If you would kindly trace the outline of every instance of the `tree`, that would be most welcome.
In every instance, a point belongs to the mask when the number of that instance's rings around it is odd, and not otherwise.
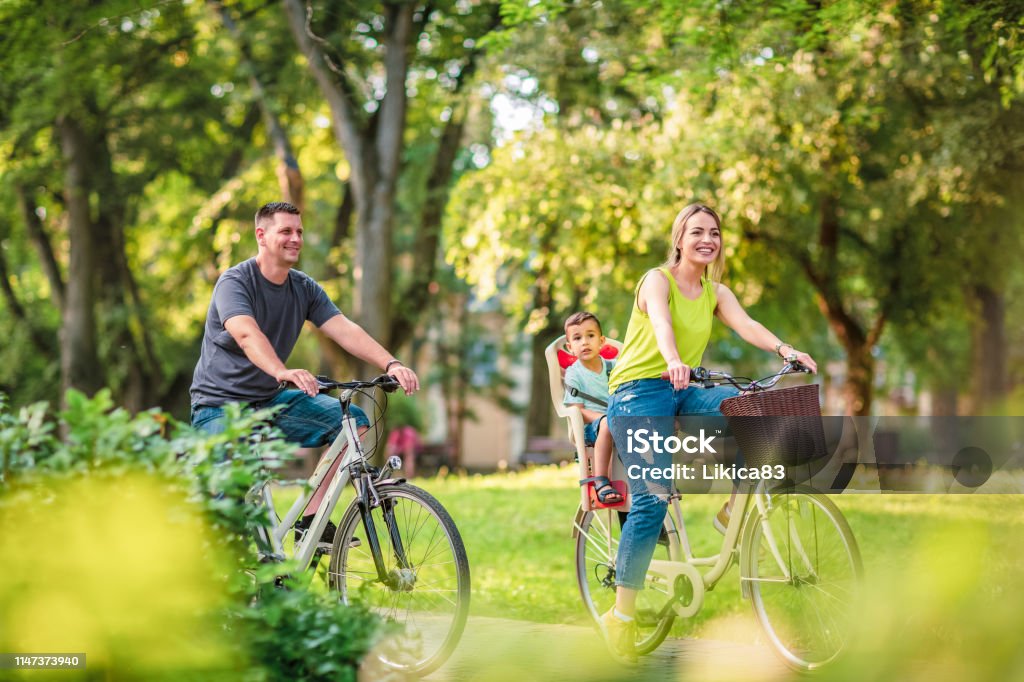
[[[18,218],[40,258],[36,270],[45,273],[52,304],[60,308],[60,350],[63,385],[93,392],[105,383],[114,386],[119,401],[135,410],[152,404],[160,398],[166,371],[158,352],[160,346],[133,257],[138,233],[136,220],[146,204],[146,193],[170,168],[210,194],[238,165],[220,162],[253,130],[248,118],[227,112],[207,84],[217,81],[219,52],[214,42],[198,50],[197,24],[186,5],[139,10],[132,4],[112,1],[100,4],[62,3],[9,3],[1,10],[8,35],[1,49],[5,68],[0,95],[6,204],[19,207],[18,215],[8,212],[8,220]],[[32,266],[19,262],[20,272]]]
[[[779,282],[781,272],[805,281],[846,356],[846,402],[852,414],[871,411],[876,353],[886,328],[915,329],[938,305],[972,286],[965,278],[969,238],[956,221],[968,215],[977,226],[1011,195],[1006,181],[1020,166],[1019,82],[1019,7],[997,2],[978,5],[920,2],[886,2],[876,5],[801,3],[769,8],[757,3],[651,3],[636,3],[620,13],[622,38],[599,41],[585,31],[584,51],[594,60],[608,56],[631,101],[644,103],[634,116],[642,128],[635,153],[648,156],[652,174],[612,183],[643,199],[642,215],[661,205],[667,213],[696,198],[715,204],[726,217],[726,247],[732,263],[755,280]],[[514,244],[519,230],[504,215],[511,192],[543,194],[548,183],[558,188],[558,160],[564,152],[545,159],[545,176],[503,186],[496,179],[517,174],[506,166],[483,171],[491,183],[476,186],[483,207],[472,218]],[[454,258],[469,258],[487,279],[504,247],[480,240],[452,248]],[[520,161],[542,157],[530,144],[551,144],[551,134],[520,140]],[[656,248],[655,225],[663,238],[671,217],[641,220],[652,232],[641,248]],[[575,194],[556,191],[556,216],[578,201]],[[537,262],[567,258],[566,245],[554,243]],[[995,248],[999,272],[1011,267],[1013,250]],[[575,156],[601,158],[592,142],[573,146]],[[542,289],[544,271],[529,267],[524,273]],[[591,117],[602,132],[614,117],[603,113]],[[584,196],[598,196],[599,183],[582,183]],[[618,215],[596,241],[607,245]],[[522,218],[543,236],[544,220]],[[624,45],[640,46],[636,58],[624,58]],[[532,263],[533,255],[512,255],[513,264]],[[992,302],[988,317],[997,320],[999,306]],[[756,292],[749,290],[745,303],[757,302]]]
[[[483,52],[477,43],[499,23],[497,5],[474,6],[450,3],[420,7],[412,3],[385,3],[381,14],[374,2],[340,17],[317,11],[297,0],[285,0],[284,4],[291,31],[330,110],[333,131],[350,169],[349,178],[355,218],[354,314],[367,331],[386,346],[405,341],[426,305],[428,286],[435,274],[441,215],[466,119],[461,95]],[[395,291],[395,223],[400,182],[405,173],[410,99],[409,88],[413,78],[436,97],[425,100],[435,115],[433,135],[437,142],[412,249],[414,264],[407,286]],[[395,299],[410,303],[395,309]]]
[[[691,114],[688,131],[705,131],[708,172],[719,174],[717,197],[728,212],[742,215],[748,239],[764,241],[778,256],[794,258],[815,290],[820,307],[847,354],[847,407],[856,415],[870,412],[876,348],[888,323],[905,324],[970,283],[964,278],[970,264],[961,247],[966,237],[949,218],[999,201],[1006,194],[996,189],[1010,167],[1019,166],[1020,149],[1003,141],[1021,138],[1018,116],[996,86],[985,84],[980,46],[995,36],[1004,17],[1015,23],[1011,8],[990,6],[979,12],[967,6],[889,3],[878,9],[809,5],[801,11],[748,14],[752,24],[734,33],[737,57],[718,72],[697,108],[680,107]]]
[[[600,302],[598,312],[607,326],[620,317],[630,290],[642,271],[643,262],[624,269],[617,268],[644,227],[657,229],[658,218],[645,226],[640,223],[660,211],[639,210],[633,189],[650,169],[651,153],[635,132],[657,113],[657,103],[623,78],[632,50],[644,44],[644,31],[633,31],[645,18],[629,6],[595,7],[581,3],[504,3],[505,22],[517,28],[507,39],[508,47],[494,94],[522,106],[534,106],[545,130],[525,134],[493,152],[493,162],[476,177],[467,177],[448,216],[447,254],[457,271],[479,287],[484,298],[500,290],[505,308],[523,327],[531,342],[531,397],[526,420],[529,435],[546,435],[550,432],[552,412],[548,400],[548,375],[543,349],[562,331],[564,319],[574,310]],[[645,263],[653,264],[662,258],[663,245],[659,244]],[[640,241],[641,254],[650,242]]]
[[[464,177],[453,195],[446,225],[447,256],[459,276],[476,287],[476,296],[484,300],[501,293],[503,307],[532,340],[532,396],[547,396],[547,370],[542,350],[561,332],[564,319],[577,309],[595,307],[608,334],[623,333],[631,299],[629,293],[644,269],[645,262],[652,265],[664,258],[663,246],[656,236],[665,218],[656,211],[642,210],[643,200],[632,190],[651,169],[652,161],[637,132],[624,127],[607,131],[591,126],[570,132],[555,128],[524,136],[494,150],[489,167]],[[547,399],[531,399],[527,419],[530,434],[546,434],[550,427],[550,404]]]

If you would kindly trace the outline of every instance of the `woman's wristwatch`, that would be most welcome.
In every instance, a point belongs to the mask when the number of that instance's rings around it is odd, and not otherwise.
[[[403,364],[400,360],[396,359],[392,359],[386,364],[384,368],[384,372],[387,373],[392,366],[395,365],[403,366]]]
[[[795,351],[795,348],[791,344],[783,342],[779,342],[775,347],[775,353],[781,357],[786,357],[781,354],[781,347],[789,347],[790,349]]]

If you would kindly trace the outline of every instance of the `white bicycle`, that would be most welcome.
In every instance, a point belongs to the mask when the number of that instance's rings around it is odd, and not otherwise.
[[[314,571],[323,555],[329,553],[328,585],[346,603],[361,603],[393,625],[393,632],[375,651],[383,665],[401,672],[424,675],[440,667],[456,647],[466,624],[470,595],[470,570],[463,542],[452,517],[431,494],[390,474],[401,462],[393,456],[382,469],[369,465],[350,408],[354,394],[376,389],[391,393],[400,386],[390,375],[367,381],[338,382],[318,377],[322,393],[339,388],[343,427],[308,481],[308,492],[301,496],[281,519],[275,511],[269,480],[254,488],[249,499],[266,504],[271,524],[258,530],[257,544],[262,561],[282,562],[292,558],[302,571]],[[342,451],[346,452],[306,533],[297,534],[290,557],[285,550],[283,541]],[[318,542],[346,484],[353,486],[355,495],[343,515],[332,544]]]
[[[774,649],[790,667],[800,670],[815,670],[835,659],[848,642],[857,603],[857,590],[863,571],[858,544],[839,508],[825,495],[801,485],[775,491],[760,481],[750,492],[738,494],[718,554],[699,558],[691,552],[677,492],[671,496],[662,536],[638,597],[636,652],[641,655],[652,652],[665,640],[676,617],[692,617],[701,609],[705,595],[722,579],[734,562],[739,564],[742,596],[751,600],[755,615]],[[740,382],[729,374],[694,368],[692,381],[707,387],[728,383],[749,394],[723,401],[722,407],[741,445],[747,466],[760,466],[758,442],[741,440],[740,430],[755,439],[776,428],[821,428],[816,384],[766,392],[785,374],[807,370],[791,361],[777,374],[760,380]],[[574,523],[576,578],[583,603],[596,623],[615,602],[615,567],[621,528],[627,514],[612,508],[586,510],[581,506]],[[756,417],[743,428],[734,422],[736,417]],[[767,415],[796,415],[796,420],[764,419]]]

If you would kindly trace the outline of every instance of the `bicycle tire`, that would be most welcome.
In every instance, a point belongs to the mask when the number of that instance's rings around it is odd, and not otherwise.
[[[840,510],[830,499],[812,490],[796,489],[772,495],[766,530],[765,518],[755,506],[748,518],[741,550],[742,579],[747,581],[754,613],[773,648],[786,664],[798,671],[816,670],[834,660],[849,642],[858,601],[858,587],[863,576],[863,566],[857,542]]]
[[[374,528],[391,585],[379,580],[356,499],[351,503],[343,516],[334,540],[328,576],[328,587],[339,592],[344,603],[362,603],[385,620],[400,625],[375,648],[376,658],[387,668],[409,674],[425,675],[440,667],[455,649],[465,627],[470,601],[470,576],[468,560],[462,539],[452,518],[440,503],[426,491],[408,484],[391,484],[377,487],[381,503],[371,510]],[[394,511],[395,524],[410,566],[401,568],[384,517],[384,510],[389,504]]]
[[[615,605],[614,569],[621,528],[616,511],[611,508],[584,512],[581,507],[577,514],[577,526],[575,536],[575,562],[577,583],[582,601],[596,627],[600,630],[600,617]],[[663,618],[656,617],[672,596],[671,587],[653,573],[648,573],[644,589],[638,593],[636,618],[638,627],[635,647],[637,655],[645,655],[654,651],[668,636],[676,615],[672,609]],[[656,547],[654,559],[678,560],[681,553],[671,515],[666,515],[664,526],[668,540],[667,544],[659,543]]]

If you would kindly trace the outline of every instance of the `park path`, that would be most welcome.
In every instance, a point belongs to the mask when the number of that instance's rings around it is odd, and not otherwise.
[[[705,682],[740,680],[754,682],[792,679],[794,675],[768,648],[733,642],[701,639],[668,639],[652,654],[642,658],[637,667],[627,667],[616,663],[604,649],[595,629],[583,626],[546,624],[495,618],[471,617],[459,646],[452,658],[440,669],[424,679],[429,682],[503,682],[518,682],[583,680],[589,682],[676,680],[698,680]]]

